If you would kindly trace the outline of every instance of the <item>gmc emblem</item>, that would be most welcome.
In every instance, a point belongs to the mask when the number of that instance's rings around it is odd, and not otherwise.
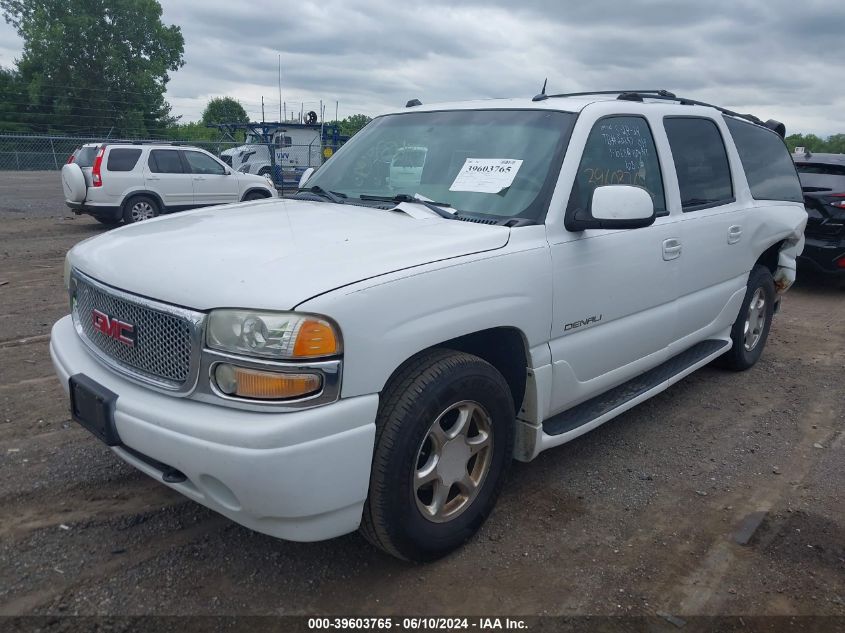
[[[136,334],[135,326],[108,315],[98,310],[94,309],[92,311],[93,326],[97,331],[130,347],[135,347]]]

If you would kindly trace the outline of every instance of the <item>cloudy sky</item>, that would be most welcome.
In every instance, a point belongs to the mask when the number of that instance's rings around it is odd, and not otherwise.
[[[559,0],[478,1],[350,0],[295,1],[163,0],[164,22],[181,26],[186,42],[184,67],[174,74],[168,88],[168,100],[184,120],[196,120],[210,96],[228,95],[237,98],[256,119],[264,95],[268,119],[279,116],[278,65],[281,54],[282,98],[289,110],[314,109],[324,100],[327,118],[333,118],[337,100],[341,117],[359,112],[372,116],[401,105],[415,96],[424,102],[514,96],[533,96],[548,76],[550,92],[630,88],[665,88],[683,95],[785,122],[789,132],[811,132],[824,136],[845,131],[845,88],[842,55],[845,0]],[[8,25],[0,24],[0,65],[11,66],[22,44]]]

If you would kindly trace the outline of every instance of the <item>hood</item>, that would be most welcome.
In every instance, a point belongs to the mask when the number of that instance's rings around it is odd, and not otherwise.
[[[241,152],[249,149],[249,145],[241,145],[231,148],[227,149],[221,152],[220,151],[220,155],[229,155],[233,156]]]
[[[200,310],[222,307],[287,310],[312,297],[361,280],[441,260],[501,248],[509,239],[510,229],[427,216],[358,206],[294,200],[275,199],[203,209],[167,216],[120,228],[77,245],[71,252],[71,264],[84,273],[111,286],[168,303]]]

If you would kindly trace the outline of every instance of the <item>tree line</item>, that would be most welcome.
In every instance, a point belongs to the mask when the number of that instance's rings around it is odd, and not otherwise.
[[[845,153],[845,134],[837,134],[822,138],[812,134],[793,134],[787,136],[785,139],[791,153],[798,147],[803,147],[808,151],[820,153]]]
[[[164,95],[170,75],[184,65],[184,38],[179,26],[163,24],[161,4],[156,0],[0,0],[0,12],[23,40],[23,53],[14,68],[0,68],[0,132],[14,132],[144,138],[176,138],[188,140],[219,140],[220,131],[207,126],[218,123],[245,123],[249,121],[247,113],[238,101],[230,97],[212,98],[198,122],[184,122],[174,114]],[[361,113],[338,122],[342,134],[353,135],[370,119]]]

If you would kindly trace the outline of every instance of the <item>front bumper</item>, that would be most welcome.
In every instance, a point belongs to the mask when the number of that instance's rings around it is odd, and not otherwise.
[[[253,530],[293,541],[318,541],[354,531],[358,527],[368,487],[374,440],[378,394],[347,398],[319,408],[280,413],[250,412],[166,395],[142,387],[111,372],[91,355],[76,333],[69,315],[54,324],[49,347],[56,372],[67,392],[69,376],[82,373],[118,395],[114,416],[116,429],[125,447],[150,459],[142,459],[119,446],[111,449],[131,465],[196,501]],[[154,462],[179,470],[188,478],[179,484],[162,481],[164,471]]]
[[[802,254],[799,259],[799,264],[804,264],[814,271],[819,273],[845,276],[845,268],[837,267],[837,261],[845,257],[845,237],[835,238],[821,238],[806,236],[805,246]]]

